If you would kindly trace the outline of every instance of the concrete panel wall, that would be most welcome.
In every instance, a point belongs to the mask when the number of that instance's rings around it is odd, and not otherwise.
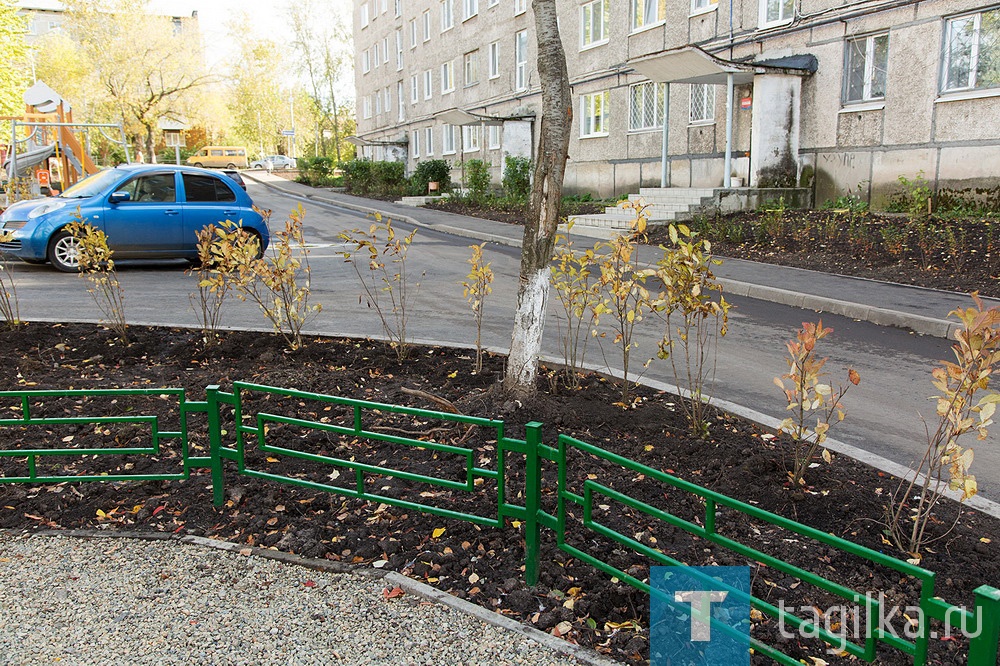
[[[752,118],[751,145],[751,186],[793,185],[797,182],[798,169],[801,78],[795,75],[756,75],[754,83],[754,106]]]
[[[816,202],[820,203],[847,194],[856,194],[860,191],[864,197],[868,197],[872,165],[872,153],[867,151],[861,152],[841,152],[819,153],[814,156]]]
[[[871,177],[871,203],[874,208],[881,209],[885,207],[893,194],[902,190],[897,180],[900,174],[912,180],[922,172],[925,179],[936,173],[937,151],[931,148],[921,148],[923,149],[887,151],[873,153]]]

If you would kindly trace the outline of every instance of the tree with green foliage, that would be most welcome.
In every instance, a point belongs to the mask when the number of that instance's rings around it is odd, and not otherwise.
[[[182,121],[188,100],[196,90],[210,81],[203,63],[200,33],[195,22],[187,23],[152,12],[146,0],[64,0],[67,19],[63,25],[92,69],[92,91],[101,91],[106,118],[120,118],[124,122],[126,134],[141,148],[148,160],[152,161],[160,122],[164,120]]]
[[[4,66],[0,68],[0,115],[16,115],[23,111],[23,95],[28,83],[27,70],[28,50],[25,40],[26,29],[25,17],[18,15],[18,6],[11,0],[0,0],[0,59]],[[9,131],[6,135],[9,140]]]
[[[246,143],[252,152],[261,155],[276,154],[281,131],[288,124],[289,104],[288,93],[282,89],[284,66],[284,57],[278,44],[271,39],[256,40],[241,40],[241,53],[232,75],[228,97],[233,129],[239,140]],[[236,25],[232,26],[233,34],[250,34],[250,29]]]

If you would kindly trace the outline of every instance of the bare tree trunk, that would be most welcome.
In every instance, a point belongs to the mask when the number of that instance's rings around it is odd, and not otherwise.
[[[550,265],[559,219],[559,211],[572,122],[572,104],[567,67],[557,22],[556,0],[533,0],[538,52],[537,61],[542,93],[542,111],[540,123],[540,139],[534,171],[529,213],[523,235],[518,298],[511,344],[504,381],[504,389],[513,396],[526,397],[534,393],[549,287]]]

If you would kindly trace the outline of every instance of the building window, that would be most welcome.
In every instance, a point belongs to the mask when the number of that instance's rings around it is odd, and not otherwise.
[[[945,42],[943,86],[943,92],[972,89],[986,89],[1000,86],[1000,9],[995,9],[949,20],[947,24]]]
[[[609,0],[595,0],[581,6],[581,47],[584,48],[608,42]]]
[[[430,127],[424,129],[424,154],[427,156],[433,156],[434,152],[433,145],[433,129]]]
[[[416,47],[418,40],[419,31],[418,28],[417,19],[412,19],[409,24],[410,26],[410,45],[411,49]]]
[[[501,145],[501,125],[489,125],[487,129],[487,145],[488,149],[493,150],[500,149]]]
[[[581,138],[601,136],[608,136],[608,131],[607,127],[609,106],[609,94],[607,90],[600,93],[581,95]]]
[[[382,111],[382,96],[380,92],[376,92],[374,95],[375,107],[375,115],[381,115]]]
[[[633,31],[648,27],[665,21],[666,17],[666,0],[632,0],[632,29]]]
[[[715,86],[712,84],[691,84],[691,90],[690,113],[689,119],[691,124],[705,124],[714,122],[715,116]]]
[[[372,47],[371,52],[372,50],[372,63],[373,67],[377,69],[379,66],[379,44],[377,41]]]
[[[759,23],[761,27],[769,27],[786,23],[791,22],[793,18],[794,6],[794,0],[760,0],[760,16]]]
[[[514,14],[519,15],[527,11],[527,0],[514,0]]]
[[[426,42],[430,40],[431,33],[431,29],[430,10],[425,10],[422,15],[423,27],[423,41]]]
[[[463,140],[463,152],[466,153],[480,151],[480,145],[481,129],[479,125],[468,125],[462,126]]]
[[[385,14],[388,10],[388,0],[381,0],[381,13]]]
[[[465,54],[464,59],[464,86],[470,86],[479,82],[478,65],[478,50]]]
[[[366,2],[361,5],[361,24],[362,28],[368,27],[369,21],[369,4]]]
[[[863,102],[884,99],[887,75],[888,47],[889,34],[882,34],[847,40],[843,98],[845,103]]]
[[[372,102],[371,97],[372,96],[368,95],[363,97],[362,105],[363,109],[363,119],[370,119],[372,116]]]
[[[383,106],[386,113],[390,112],[392,106],[391,99],[391,91],[389,86],[384,88],[384,104]]]
[[[454,0],[441,0],[441,32],[445,32],[453,27],[454,23],[453,4]]]
[[[394,5],[394,16],[398,18],[402,13],[402,0],[395,0]]]
[[[424,99],[429,101],[432,97],[432,71],[427,69],[424,73]]]
[[[455,90],[454,72],[453,61],[449,61],[441,64],[441,90],[442,94],[450,93]]]
[[[499,4],[499,0],[488,0],[487,5],[489,7],[493,7]]]
[[[662,83],[647,82],[634,85],[630,87],[630,103],[629,130],[635,131],[663,128],[663,121],[664,102],[666,85]]]
[[[697,14],[706,12],[717,9],[718,4],[718,0],[692,0],[691,7],[691,14]]]
[[[478,13],[478,0],[464,0],[464,16],[463,20],[467,20],[477,15]]]
[[[412,75],[410,80],[411,90],[410,98],[411,104],[416,104],[419,99],[419,75],[416,74]]]
[[[420,157],[420,130],[414,130],[411,134],[411,139],[410,150],[412,157],[416,158]]]
[[[397,71],[401,71],[403,68],[403,35],[401,29],[397,29],[395,32],[396,48],[396,57]]]
[[[371,50],[367,49],[362,52],[362,67],[363,73],[367,73],[371,70],[370,59],[370,51]]]
[[[528,47],[527,30],[516,33],[515,40],[515,90],[526,90],[528,86],[527,79]]]
[[[491,79],[498,78],[500,74],[500,42],[494,42],[489,45],[489,78]]]
[[[442,153],[444,155],[454,154],[456,152],[455,143],[456,145],[455,136],[455,126],[447,124],[442,127],[442,136],[443,140]]]
[[[398,120],[401,122],[405,120],[405,104],[404,85],[402,81],[397,82]]]

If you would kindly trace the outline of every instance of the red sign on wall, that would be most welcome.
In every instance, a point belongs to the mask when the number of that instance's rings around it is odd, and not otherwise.
[[[740,101],[740,110],[750,110],[752,107],[752,97],[743,97]]]

